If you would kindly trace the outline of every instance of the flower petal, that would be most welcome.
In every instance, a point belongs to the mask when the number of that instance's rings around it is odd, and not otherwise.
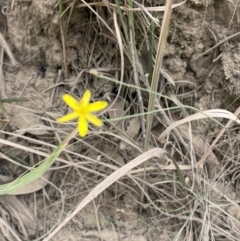
[[[86,120],[85,116],[81,115],[79,118],[78,123],[78,128],[79,134],[81,137],[85,137],[87,134],[88,130],[88,126],[87,119]]]
[[[97,101],[88,105],[88,111],[90,112],[94,112],[99,111],[105,109],[108,105],[109,104],[105,101]]]
[[[86,108],[89,103],[91,96],[91,92],[88,90],[86,90],[81,100],[80,101],[80,106],[84,108]]]
[[[64,94],[63,96],[63,100],[64,100],[66,104],[74,110],[79,106],[79,104],[77,100],[75,98],[68,94]]]
[[[56,121],[61,123],[70,121],[77,118],[79,115],[78,113],[74,112],[71,113],[66,115],[65,115],[57,119]]]
[[[103,125],[103,122],[97,117],[90,113],[87,113],[85,116],[87,120],[88,121],[97,126],[100,127]]]

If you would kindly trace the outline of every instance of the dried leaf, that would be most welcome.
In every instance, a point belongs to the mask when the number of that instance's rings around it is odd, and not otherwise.
[[[18,228],[23,234],[24,232],[26,239],[28,235],[33,235],[35,234],[37,230],[41,229],[38,222],[37,222],[36,218],[32,212],[23,201],[14,196],[5,195],[1,197],[1,202],[4,206],[18,222],[17,221],[19,228]]]
[[[43,122],[39,117],[28,110],[19,106],[14,106],[9,104],[5,104],[4,107],[6,110],[9,116],[10,123],[11,125],[16,127],[20,130],[22,130],[24,134],[25,133],[27,132],[34,135],[41,135],[48,134],[48,132],[46,129],[46,127]]]
[[[112,145],[108,146],[110,145],[104,147],[104,153],[106,153],[106,155],[107,155],[117,162],[121,166],[125,165],[125,163],[122,157],[117,151],[114,145]]]
[[[8,45],[4,38],[2,34],[0,32],[0,46],[3,47],[8,56],[10,60],[12,65],[15,66],[16,64],[16,62],[10,49],[8,46]]]
[[[47,185],[50,178],[51,171],[48,171],[41,177],[37,179],[28,185],[23,188],[20,189],[15,191],[8,195],[20,195],[32,193],[40,190]]]
[[[140,122],[139,118],[135,117],[137,118],[133,118],[128,122],[128,126],[126,132],[126,133],[130,138],[134,138],[138,133],[140,128]]]

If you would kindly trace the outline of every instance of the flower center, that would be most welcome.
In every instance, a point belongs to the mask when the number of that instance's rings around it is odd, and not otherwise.
[[[83,106],[77,106],[75,110],[74,111],[78,113],[80,115],[84,115],[88,113],[88,109],[86,105],[85,107]]]

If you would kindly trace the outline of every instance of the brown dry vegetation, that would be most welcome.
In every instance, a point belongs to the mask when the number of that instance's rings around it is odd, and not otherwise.
[[[240,140],[239,131],[240,57],[239,0],[174,0],[172,12],[165,7],[167,1],[125,1],[31,0],[0,0],[0,196],[0,241],[31,240],[76,241],[80,240],[133,241],[161,241],[176,240],[205,241],[240,240],[240,213],[239,158],[238,153]],[[92,126],[87,136],[82,139],[77,135],[72,138],[46,173],[32,183],[7,194],[4,184],[19,180],[49,157],[75,127],[77,123],[58,124],[55,119],[69,111],[61,99],[63,93],[68,93],[79,99],[87,88],[92,92],[92,100],[107,100],[110,106],[101,116],[105,124],[101,130]],[[171,13],[170,22],[165,17]]]

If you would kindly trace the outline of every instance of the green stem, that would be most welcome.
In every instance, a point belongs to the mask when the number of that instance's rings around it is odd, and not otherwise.
[[[39,178],[47,172],[51,166],[61,153],[66,147],[69,142],[78,132],[78,128],[75,128],[62,142],[52,153],[49,157],[44,160],[43,161],[40,165],[32,170],[26,174],[9,183],[4,184],[0,186],[0,195],[3,195],[10,194],[15,191],[25,187],[34,181]]]

